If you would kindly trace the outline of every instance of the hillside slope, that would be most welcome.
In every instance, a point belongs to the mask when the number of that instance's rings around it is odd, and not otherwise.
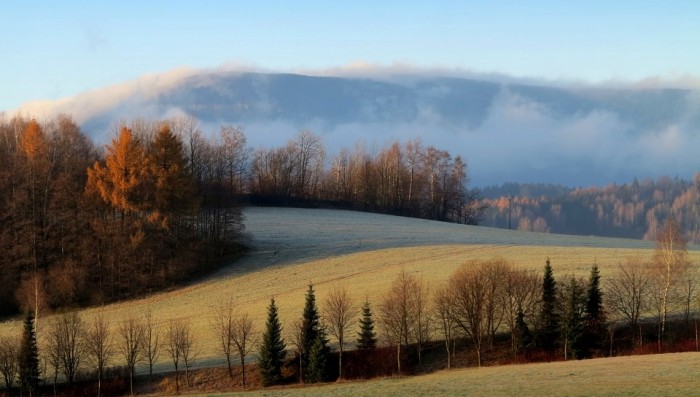
[[[318,301],[322,302],[328,290],[341,285],[347,286],[356,298],[377,302],[400,269],[419,274],[432,284],[443,282],[455,268],[469,259],[485,259],[500,255],[526,268],[541,269],[547,256],[551,258],[556,274],[586,274],[594,260],[598,263],[604,276],[616,263],[626,257],[637,255],[648,255],[653,246],[648,242],[631,240],[565,236],[475,227],[375,214],[311,209],[249,208],[244,211],[251,250],[250,254],[238,262],[204,279],[173,291],[156,294],[147,298],[110,305],[103,308],[84,310],[82,314],[88,322],[98,310],[103,311],[114,327],[123,319],[144,314],[149,311],[165,326],[170,319],[183,319],[192,325],[198,352],[197,365],[210,365],[222,363],[211,327],[211,312],[214,305],[233,298],[241,310],[250,313],[259,333],[263,327],[267,304],[273,295],[277,300],[281,319],[287,332],[292,321],[301,315],[305,289],[310,282],[316,286]],[[0,324],[0,334],[18,333],[21,327],[17,320]],[[163,354],[160,369],[167,369],[171,366]],[[700,252],[693,251],[690,257],[698,262]],[[39,335],[46,319],[39,319]]]

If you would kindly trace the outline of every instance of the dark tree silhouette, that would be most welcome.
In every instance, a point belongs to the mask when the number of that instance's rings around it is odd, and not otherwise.
[[[556,347],[559,335],[559,316],[557,312],[557,289],[556,282],[554,278],[550,260],[547,259],[545,267],[542,288],[541,308],[537,333],[537,345],[546,351],[552,353]]]
[[[18,360],[19,362],[19,377],[22,390],[32,396],[38,390],[40,370],[39,372],[39,355],[34,323],[34,318],[32,312],[28,311],[25,319]]]
[[[279,320],[277,309],[274,298],[272,298],[268,310],[268,315],[265,330],[262,337],[262,342],[259,348],[259,358],[258,365],[263,385],[268,386],[278,384],[282,379],[282,375],[281,371],[286,355],[286,346],[282,336],[282,327]]]

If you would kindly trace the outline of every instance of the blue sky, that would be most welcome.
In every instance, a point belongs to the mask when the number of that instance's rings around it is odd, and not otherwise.
[[[613,80],[633,81],[653,77],[672,79],[700,74],[700,1],[571,2],[553,1],[342,1],[64,1],[60,2],[7,0],[0,5],[0,110],[11,110],[30,100],[54,99],[180,67],[213,68],[235,64],[276,71],[324,69],[361,62],[385,67],[397,63],[428,68],[455,68],[473,72],[496,73],[552,80],[569,80],[598,83]]]

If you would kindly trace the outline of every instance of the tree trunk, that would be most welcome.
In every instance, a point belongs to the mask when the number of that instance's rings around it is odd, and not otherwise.
[[[450,369],[451,367],[451,363],[450,344],[450,339],[449,337],[445,339],[445,344],[447,355],[447,369]]]
[[[339,352],[339,374],[338,379],[341,380],[342,380],[342,353],[343,355],[342,343],[340,343]]]
[[[240,362],[241,360],[242,383],[242,385],[244,389],[246,388],[246,384],[245,367],[245,361],[244,357],[241,357]]]
[[[400,376],[401,372],[401,344],[400,341],[397,345],[397,367],[398,373]]]

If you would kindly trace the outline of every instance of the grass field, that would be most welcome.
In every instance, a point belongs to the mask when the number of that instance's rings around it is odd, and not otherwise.
[[[516,396],[520,397],[537,396],[630,396],[645,397],[670,396],[679,397],[700,395],[700,383],[697,378],[700,365],[700,353],[678,353],[659,355],[622,357],[577,361],[448,370],[420,376],[382,379],[360,382],[337,383],[317,386],[290,387],[278,389],[268,389],[244,393],[249,395],[282,396],[288,395],[299,396],[417,396],[421,395],[440,396]],[[231,396],[245,394],[243,393],[206,394],[212,396]]]
[[[358,300],[367,298],[376,304],[395,276],[402,269],[420,275],[429,282],[432,290],[445,280],[456,267],[469,260],[503,257],[522,267],[540,270],[547,257],[551,258],[556,277],[567,274],[586,275],[594,262],[599,264],[603,278],[625,257],[652,255],[653,243],[634,240],[565,236],[484,228],[381,215],[343,211],[267,208],[249,208],[244,211],[251,252],[245,258],[201,280],[173,291],[156,294],[146,298],[82,311],[83,318],[90,320],[97,310],[103,311],[115,329],[118,322],[131,316],[142,315],[149,311],[164,324],[171,319],[181,319],[189,322],[193,328],[198,353],[196,363],[200,366],[224,363],[217,351],[216,338],[210,327],[212,307],[218,303],[233,298],[241,311],[250,313],[259,332],[263,329],[269,299],[274,296],[278,303],[281,320],[286,327],[301,316],[305,290],[310,282],[315,285],[318,301],[322,302],[327,292],[337,286],[346,286]],[[0,334],[19,333],[21,326],[17,320],[0,324]],[[163,353],[159,369],[169,369],[170,365]],[[700,251],[693,250],[690,258],[698,264]],[[39,336],[43,325],[47,319],[39,319]]]

